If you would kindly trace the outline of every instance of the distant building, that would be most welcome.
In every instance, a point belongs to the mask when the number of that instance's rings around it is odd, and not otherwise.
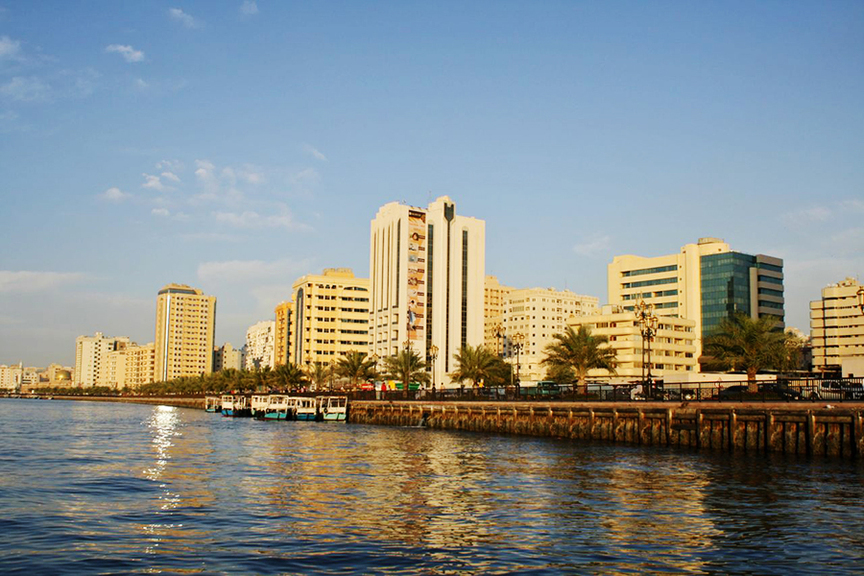
[[[320,274],[308,274],[293,283],[294,310],[292,314],[289,335],[289,362],[304,366],[316,363],[329,364],[351,351],[369,352],[369,326],[370,310],[369,279],[356,277],[350,268],[327,268]]]
[[[126,347],[125,386],[133,389],[145,384],[154,382],[155,370],[155,343],[152,342],[144,345],[134,345]]]
[[[553,288],[530,288],[526,289],[512,289],[504,300],[503,326],[505,334],[501,344],[504,356],[519,366],[514,366],[521,381],[535,381],[544,379],[547,367],[541,363],[545,356],[545,347],[554,340],[554,335],[565,331],[569,318],[594,313],[598,307],[599,299],[593,296],[580,295],[568,290],[557,290]],[[521,348],[517,350],[517,344],[521,341]]]
[[[858,292],[864,288],[856,279],[846,277],[844,281],[822,288],[820,300],[810,302],[810,333],[812,348],[812,364],[815,371],[840,374],[846,376],[853,374],[857,376],[864,376],[864,314],[860,308]]]
[[[486,275],[484,285],[484,342],[489,350],[502,355],[501,344],[501,338],[497,335],[503,331],[504,313],[506,298],[514,288],[501,285],[496,276]]]
[[[9,392],[19,391],[21,389],[23,370],[23,366],[19,364],[10,366],[4,365],[0,365],[0,389]]]
[[[212,373],[215,326],[216,297],[205,295],[201,290],[178,284],[168,284],[160,290],[157,297],[154,381],[167,381],[184,376],[197,376]]]
[[[630,255],[616,256],[608,267],[608,299],[610,304],[632,311],[635,304],[642,300],[653,306],[657,316],[674,316],[695,321],[697,356],[701,355],[702,339],[715,331],[722,319],[741,312],[755,318],[768,315],[778,318],[780,328],[784,327],[783,264],[781,259],[763,255],[754,256],[732,251],[727,243],[715,238],[701,238],[697,244],[687,244],[676,254],[649,258]]]
[[[589,327],[593,335],[606,336],[609,340],[609,346],[616,351],[616,377],[629,380],[640,379],[643,374],[643,349],[646,353],[644,359],[646,374],[648,366],[647,347],[643,339],[634,313],[619,306],[606,305],[593,314],[570,317],[567,323],[576,330],[581,326]],[[671,316],[665,316],[660,319],[657,333],[650,345],[651,377],[659,377],[700,371],[696,354],[695,321]],[[601,370],[591,370],[588,376],[610,376],[609,372]]]
[[[218,372],[229,369],[242,370],[244,366],[244,353],[243,349],[235,349],[230,343],[226,343],[219,347],[214,348],[214,372]]]
[[[74,385],[81,387],[108,386],[110,382],[108,359],[109,353],[124,349],[129,343],[129,337],[106,337],[99,331],[93,336],[79,336],[76,340],[76,357],[73,378]]]
[[[277,305],[275,309],[275,330],[274,353],[274,366],[287,364],[289,360],[289,345],[290,339],[291,317],[293,309],[293,302],[289,301],[285,301]]]
[[[372,221],[370,238],[371,340],[372,352],[380,358],[392,355],[407,345],[424,358],[438,388],[450,384],[449,373],[456,368],[453,356],[465,345],[477,346],[484,344],[485,221],[457,215],[454,204],[447,196],[438,198],[425,209],[392,202],[381,207]],[[433,371],[432,349],[438,349]]]
[[[244,368],[247,370],[270,368],[274,367],[274,344],[276,323],[273,321],[261,321],[248,328],[246,334],[246,338]]]

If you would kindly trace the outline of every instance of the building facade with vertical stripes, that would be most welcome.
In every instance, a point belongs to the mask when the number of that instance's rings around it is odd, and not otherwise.
[[[201,290],[178,284],[168,284],[160,290],[157,297],[154,381],[167,381],[184,376],[197,376],[211,373],[213,368],[213,354],[215,330],[216,296],[204,295]]]
[[[381,359],[409,346],[425,360],[435,387],[450,386],[449,373],[456,369],[453,357],[463,345],[479,346],[484,342],[485,221],[456,214],[455,204],[444,195],[425,208],[413,207],[395,201],[382,206],[371,223],[370,246],[370,315],[371,353]]]

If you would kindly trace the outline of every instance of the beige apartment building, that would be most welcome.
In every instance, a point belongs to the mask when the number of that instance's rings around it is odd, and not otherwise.
[[[167,381],[184,376],[195,376],[212,373],[215,326],[216,297],[205,295],[201,290],[178,284],[168,284],[159,291],[157,299],[155,346],[155,360],[154,381]]]
[[[369,352],[369,279],[356,277],[350,268],[327,268],[320,274],[309,274],[298,279],[292,286],[294,307],[289,334],[289,362],[305,366],[317,363],[327,364],[338,359],[351,351]]]
[[[73,378],[74,385],[81,387],[107,386],[111,383],[109,372],[108,357],[109,353],[124,349],[128,346],[130,341],[128,337],[105,337],[103,333],[97,331],[94,336],[79,336],[76,340],[76,357]]]
[[[573,316],[567,322],[575,331],[581,326],[587,326],[594,335],[606,336],[609,340],[609,346],[616,351],[616,377],[631,381],[641,379],[643,371],[643,347],[646,353],[645,358],[646,373],[649,363],[647,354],[648,344],[644,341],[634,313],[619,306],[607,305],[594,313],[586,316]],[[663,316],[659,321],[657,332],[650,345],[650,361],[652,377],[659,378],[671,375],[699,372],[698,357],[696,353],[695,321],[671,316]],[[593,377],[610,376],[608,372],[601,370],[591,370],[588,375]]]
[[[484,342],[488,349],[499,355],[502,353],[501,346],[501,340],[497,335],[503,329],[504,321],[504,312],[507,298],[514,288],[502,285],[496,276],[486,275],[484,286]]]
[[[243,349],[235,349],[230,343],[226,343],[219,347],[214,348],[214,360],[213,371],[218,372],[229,369],[242,370],[244,365],[244,356]]]
[[[813,370],[828,373],[839,373],[844,376],[852,375],[864,377],[864,313],[859,306],[862,302],[859,291],[864,291],[864,287],[857,279],[847,278],[842,281],[822,289],[820,300],[810,302],[810,332],[813,357]]]
[[[7,392],[19,391],[21,388],[24,368],[20,363],[17,365],[0,365],[0,390],[3,390]]]
[[[104,385],[116,389],[135,388],[141,385],[153,382],[153,378],[155,366],[155,344],[151,343],[141,346],[131,342],[127,347],[109,353],[107,363],[107,380]]]
[[[275,309],[275,329],[274,352],[274,366],[287,364],[289,360],[289,349],[291,318],[293,307],[293,301],[285,301],[278,304]]]
[[[655,315],[686,318],[694,321],[697,349],[696,356],[701,355],[702,339],[715,331],[722,320],[736,313],[744,313],[754,318],[769,315],[777,318],[782,329],[784,315],[783,260],[765,255],[750,255],[732,251],[727,243],[717,238],[702,238],[695,244],[687,244],[676,254],[648,258],[631,255],[616,256],[608,267],[608,303],[632,311],[636,303],[643,300],[654,307]]]
[[[545,346],[552,341],[555,334],[563,332],[570,317],[576,317],[594,313],[597,309],[599,302],[597,297],[577,294],[568,290],[557,290],[553,288],[531,288],[527,289],[512,289],[504,300],[504,335],[500,347],[508,361],[518,364],[518,375],[521,382],[544,380],[547,367],[541,363],[545,356]]]

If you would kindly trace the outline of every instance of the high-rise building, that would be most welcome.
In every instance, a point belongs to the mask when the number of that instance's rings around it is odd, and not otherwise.
[[[676,254],[648,258],[630,255],[616,256],[608,267],[608,303],[632,311],[636,303],[642,300],[654,306],[654,312],[659,316],[675,316],[696,321],[697,357],[701,355],[702,339],[714,332],[722,319],[742,312],[754,318],[768,315],[778,318],[780,327],[784,327],[783,263],[781,259],[763,255],[754,256],[732,251],[727,243],[715,238],[702,238],[695,244],[687,244]]]
[[[6,365],[0,365],[0,389],[7,391],[5,392],[16,391],[20,391],[22,383],[24,369],[22,364],[8,366]]]
[[[484,342],[489,350],[499,354],[503,353],[500,348],[501,339],[498,335],[503,331],[505,300],[513,289],[512,287],[501,285],[495,276],[486,275],[484,285]]]
[[[154,381],[167,381],[184,376],[196,376],[212,372],[215,325],[216,296],[204,295],[201,290],[178,284],[168,284],[160,290],[157,297]]]
[[[155,343],[152,342],[144,345],[131,345],[126,348],[125,387],[136,388],[144,384],[154,382],[155,366]]]
[[[96,332],[94,336],[79,336],[76,340],[76,358],[73,376],[73,383],[78,387],[109,386],[108,353],[124,349],[129,343],[129,337],[106,337],[100,332]]]
[[[606,305],[589,315],[569,317],[567,324],[576,330],[581,326],[587,326],[593,335],[607,337],[611,348],[615,350],[615,376],[627,380],[643,377],[643,351],[645,351],[645,367],[647,371],[648,360],[647,353],[638,322],[633,312],[618,306]],[[663,316],[658,323],[657,331],[650,348],[650,361],[652,378],[699,371],[698,359],[696,355],[695,331],[695,321],[673,316]],[[605,370],[590,370],[588,376],[610,376]]]
[[[218,372],[229,369],[242,370],[244,367],[244,349],[234,349],[230,343],[225,343],[220,347],[214,347],[214,360],[213,371]]]
[[[810,332],[813,358],[812,359],[813,369],[825,373],[833,373],[845,376],[851,375],[864,376],[864,311],[860,306],[863,296],[859,296],[859,291],[864,291],[864,287],[856,279],[848,278],[836,284],[822,288],[820,300],[810,302]]]
[[[274,365],[277,366],[287,364],[289,360],[289,349],[291,318],[293,307],[293,301],[284,301],[277,305],[275,309],[275,330],[274,353]]]
[[[316,363],[329,364],[351,351],[369,352],[369,279],[355,277],[350,268],[327,268],[320,274],[309,274],[298,279],[293,285],[294,311],[291,315],[291,323],[289,337],[289,362],[305,366]]]
[[[554,335],[565,331],[569,318],[595,313],[600,302],[597,297],[576,294],[568,290],[559,291],[553,288],[531,288],[529,289],[513,289],[504,300],[503,324],[504,334],[501,344],[503,355],[518,365],[513,367],[518,373],[519,381],[535,381],[544,379],[547,367],[541,364],[545,354],[545,347],[554,340]],[[521,342],[521,348],[516,349]]]
[[[270,368],[274,367],[274,345],[276,321],[261,321],[248,328],[246,334],[245,356],[244,367],[247,370]]]
[[[464,345],[478,346],[484,344],[485,221],[457,215],[454,204],[447,196],[438,198],[425,209],[392,202],[381,207],[371,224],[370,265],[372,351],[379,358],[392,355],[408,345],[426,361],[436,386],[450,385],[449,373],[455,369],[453,355]],[[432,350],[438,351],[433,367]]]

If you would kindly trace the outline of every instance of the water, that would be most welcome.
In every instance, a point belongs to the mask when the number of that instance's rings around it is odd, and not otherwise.
[[[195,410],[122,404],[0,399],[0,573],[240,573],[244,574],[351,573],[459,574],[464,573],[674,573],[851,574],[864,572],[864,513],[861,464],[794,457],[758,457],[403,428],[229,419]]]

